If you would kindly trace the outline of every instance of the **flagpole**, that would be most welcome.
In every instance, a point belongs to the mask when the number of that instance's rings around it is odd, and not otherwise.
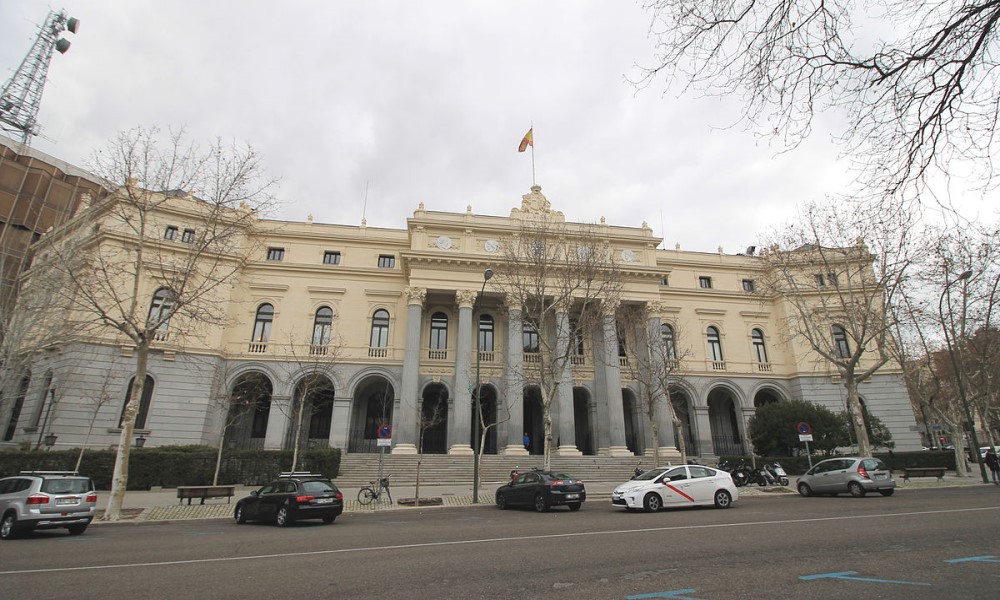
[[[531,146],[532,164],[532,187],[536,186],[535,171],[535,159],[534,155],[533,132],[533,121],[531,121],[530,126],[530,130],[532,133],[532,142]]]

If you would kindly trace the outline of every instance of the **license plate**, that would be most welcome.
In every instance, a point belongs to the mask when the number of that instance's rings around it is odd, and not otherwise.
[[[79,503],[79,498],[57,498],[56,503],[58,505],[74,505]]]
[[[580,496],[577,494],[566,494],[565,497],[567,500],[571,500],[576,499]]]
[[[329,498],[321,498],[314,501],[318,504],[328,504],[333,502],[333,499]]]
[[[874,477],[874,479],[878,480],[882,480],[886,479],[886,475],[882,474],[875,474]]]

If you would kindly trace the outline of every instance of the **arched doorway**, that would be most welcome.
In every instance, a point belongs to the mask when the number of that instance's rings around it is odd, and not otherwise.
[[[435,383],[424,388],[421,406],[421,419],[419,425],[421,438],[420,443],[423,453],[438,454],[445,454],[447,449],[448,403],[448,390],[443,384]]]
[[[639,408],[637,399],[633,391],[627,388],[622,388],[622,400],[626,447],[635,455],[641,455],[643,451],[643,443],[642,428],[639,419]]]
[[[731,455],[744,455],[745,451],[740,432],[735,399],[729,389],[718,387],[710,391],[708,399],[709,417],[712,435],[713,451],[716,456]]]
[[[683,388],[672,386],[669,389],[669,394],[671,405],[677,417],[681,423],[680,432],[674,425],[674,439],[678,449],[681,449],[678,442],[683,434],[685,454],[689,456],[700,456],[700,451],[695,434],[692,417],[693,408],[691,398]]]
[[[759,408],[765,405],[780,402],[782,397],[774,390],[769,388],[763,388],[754,395],[754,407]]]
[[[229,448],[250,449],[263,449],[266,435],[273,389],[270,379],[262,373],[253,371],[239,376],[232,386],[229,397],[229,405],[223,425],[224,445]]]
[[[348,452],[369,453],[377,453],[377,433],[380,426],[384,424],[392,425],[394,398],[394,390],[390,382],[382,376],[373,375],[363,380],[356,388],[352,402],[352,410],[351,425],[348,442]]]
[[[577,449],[585,455],[595,455],[596,453],[593,436],[591,419],[590,394],[586,388],[578,387],[573,388],[575,434]]]
[[[480,407],[482,418],[488,429],[484,447],[481,453],[488,454],[497,454],[497,392],[493,385],[481,385],[481,394]],[[470,446],[477,449],[481,439],[482,425],[477,419],[477,415],[473,409]]]
[[[528,449],[529,454],[536,455],[544,454],[544,429],[542,399],[539,388],[532,386],[525,389],[523,395],[523,419],[524,431],[528,436],[529,440]]]
[[[332,423],[333,405],[335,395],[334,386],[327,376],[319,374],[311,374],[302,378],[295,386],[292,398],[292,412],[284,445],[286,449],[295,448],[297,438],[299,449],[314,447],[328,447]]]

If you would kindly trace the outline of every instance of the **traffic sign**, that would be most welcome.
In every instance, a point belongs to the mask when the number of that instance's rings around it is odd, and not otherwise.
[[[812,434],[799,434],[799,441],[803,442],[807,442],[814,441],[813,438]]]
[[[377,444],[376,447],[391,447],[391,441],[393,441],[389,438],[380,438],[376,440]]]
[[[807,435],[812,433],[812,429],[811,425],[805,422],[800,422],[797,426],[797,430],[800,435]]]
[[[382,424],[378,430],[377,434],[378,438],[382,439],[386,439],[391,438],[392,431],[390,426],[387,424]]]

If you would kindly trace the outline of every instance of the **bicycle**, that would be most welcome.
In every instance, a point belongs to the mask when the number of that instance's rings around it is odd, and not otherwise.
[[[388,475],[381,478],[377,483],[374,481],[369,482],[369,485],[364,486],[359,490],[358,497],[359,504],[367,505],[375,500],[379,500],[382,494],[385,493],[391,505],[392,499],[389,489],[389,477]]]

